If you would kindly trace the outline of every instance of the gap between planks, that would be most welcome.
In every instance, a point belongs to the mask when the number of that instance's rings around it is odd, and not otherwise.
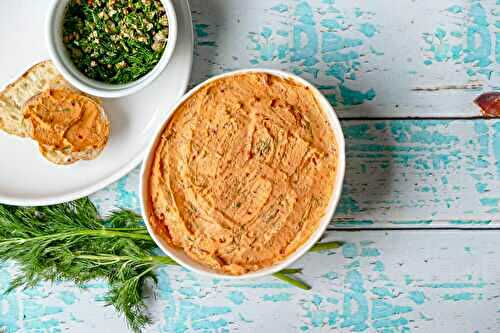
[[[439,117],[441,116],[431,117],[425,116],[421,117],[417,116],[395,117],[389,117],[391,118],[374,116],[372,117],[342,117],[338,116],[340,121],[394,121],[409,120],[407,121],[416,120],[423,120],[421,121],[430,120],[437,120],[435,121],[444,120],[442,121],[451,120],[472,120],[470,121],[478,120],[491,121],[500,120],[500,117],[493,118],[491,117],[484,117],[480,115],[475,116],[445,116]]]
[[[480,225],[472,226],[465,225],[463,226],[454,226],[432,225],[417,227],[419,226],[397,227],[384,226],[378,227],[342,227],[328,226],[325,232],[339,232],[337,231],[346,232],[377,231],[444,231],[448,230],[469,231],[493,231],[497,230],[500,231],[500,226],[497,220],[490,225],[478,226]]]

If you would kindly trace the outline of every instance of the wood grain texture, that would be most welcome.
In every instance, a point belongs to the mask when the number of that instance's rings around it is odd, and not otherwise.
[[[342,117],[462,117],[481,116],[472,102],[482,91],[500,90],[500,10],[497,0],[472,0],[400,1],[380,0],[374,1],[326,0],[264,0],[243,2],[239,0],[191,0],[195,25],[196,51],[193,85],[216,73],[248,67],[270,67],[291,71],[314,83],[325,93]]]
[[[500,222],[500,120],[474,120],[394,120],[390,121],[343,121],[343,127],[347,142],[347,170],[343,196],[335,217],[335,226],[392,227],[436,227],[440,226],[455,227],[497,227]]]

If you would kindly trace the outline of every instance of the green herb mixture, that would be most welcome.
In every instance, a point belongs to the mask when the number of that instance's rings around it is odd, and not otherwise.
[[[164,51],[169,33],[166,12],[160,0],[70,0],[65,16],[63,26],[63,40],[72,60],[78,69],[88,77],[103,82],[114,84],[124,84],[137,80],[151,71],[159,61]]]

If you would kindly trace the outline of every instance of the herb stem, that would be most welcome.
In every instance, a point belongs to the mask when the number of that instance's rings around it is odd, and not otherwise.
[[[105,237],[119,237],[136,239],[152,241],[151,237],[147,234],[143,233],[138,233],[132,232],[132,233],[121,231],[115,231],[115,230],[111,228],[106,228],[108,229],[92,230],[82,230],[80,231],[82,235],[96,236]]]
[[[335,242],[323,242],[315,244],[310,250],[310,252],[319,252],[327,250],[335,249],[339,248],[344,244],[341,242],[333,241]]]
[[[302,272],[302,269],[300,268],[286,268],[288,269],[284,269],[279,272],[279,273],[286,274],[297,274]]]
[[[102,262],[104,264],[110,264],[123,261],[136,261],[148,263],[152,263],[158,265],[179,265],[178,263],[169,257],[165,256],[146,256],[142,257],[126,256],[115,255],[105,254],[99,254],[95,255],[85,254],[77,254],[76,258],[81,259],[89,260],[93,260],[98,262]]]
[[[145,227],[131,228],[126,227],[122,228],[107,228],[104,230],[121,231],[131,232],[138,233],[142,233],[147,234],[148,232],[146,228]]]
[[[99,230],[81,230],[70,232],[64,232],[47,235],[40,236],[28,238],[11,238],[4,241],[0,241],[0,244],[5,245],[19,243],[17,244],[21,244],[40,241],[42,240],[61,239],[78,236],[87,236],[110,237],[119,237],[135,239],[150,241],[152,241],[151,237],[147,234],[121,231],[116,231],[112,229],[101,229]]]
[[[273,276],[283,281],[301,289],[306,290],[310,290],[311,288],[311,286],[301,281],[294,279],[286,274],[285,274],[281,272],[276,272],[278,273],[274,273]]]
[[[150,256],[149,259],[150,260],[155,263],[159,264],[168,265],[179,265],[176,261],[167,256]]]

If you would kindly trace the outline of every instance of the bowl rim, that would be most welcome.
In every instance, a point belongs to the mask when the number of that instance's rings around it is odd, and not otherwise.
[[[89,78],[79,71],[68,56],[65,49],[61,50],[57,45],[56,39],[59,38],[57,33],[58,25],[63,23],[59,20],[54,19],[60,14],[62,20],[69,0],[52,0],[49,6],[45,22],[45,37],[50,58],[57,69],[70,84],[83,92],[96,96],[106,98],[115,98],[127,96],[136,93],[144,88],[154,81],[163,71],[167,66],[174,53],[177,40],[178,24],[175,8],[171,0],[160,0],[165,8],[167,17],[169,22],[169,33],[165,49],[159,61],[152,70],[142,77],[134,81],[124,84],[111,84],[99,81]]]
[[[244,280],[268,276],[278,272],[291,265],[309,251],[312,246],[317,243],[326,230],[334,214],[341,196],[346,167],[345,154],[345,140],[339,119],[334,109],[323,94],[313,84],[294,74],[280,70],[264,68],[252,68],[232,71],[214,76],[189,90],[162,118],[162,126],[157,129],[148,146],[140,171],[139,195],[141,212],[149,234],[163,253],[173,259],[184,268],[206,277],[233,280]],[[282,78],[291,79],[311,89],[327,117],[335,137],[337,148],[337,170],[333,189],[328,206],[316,229],[303,244],[287,257],[271,266],[255,271],[239,275],[231,275],[218,272],[199,263],[192,264],[181,258],[172,251],[170,246],[158,236],[149,220],[150,203],[149,196],[149,185],[150,171],[155,151],[165,127],[177,109],[196,92],[212,82],[224,78],[249,73],[264,73],[274,75]]]

